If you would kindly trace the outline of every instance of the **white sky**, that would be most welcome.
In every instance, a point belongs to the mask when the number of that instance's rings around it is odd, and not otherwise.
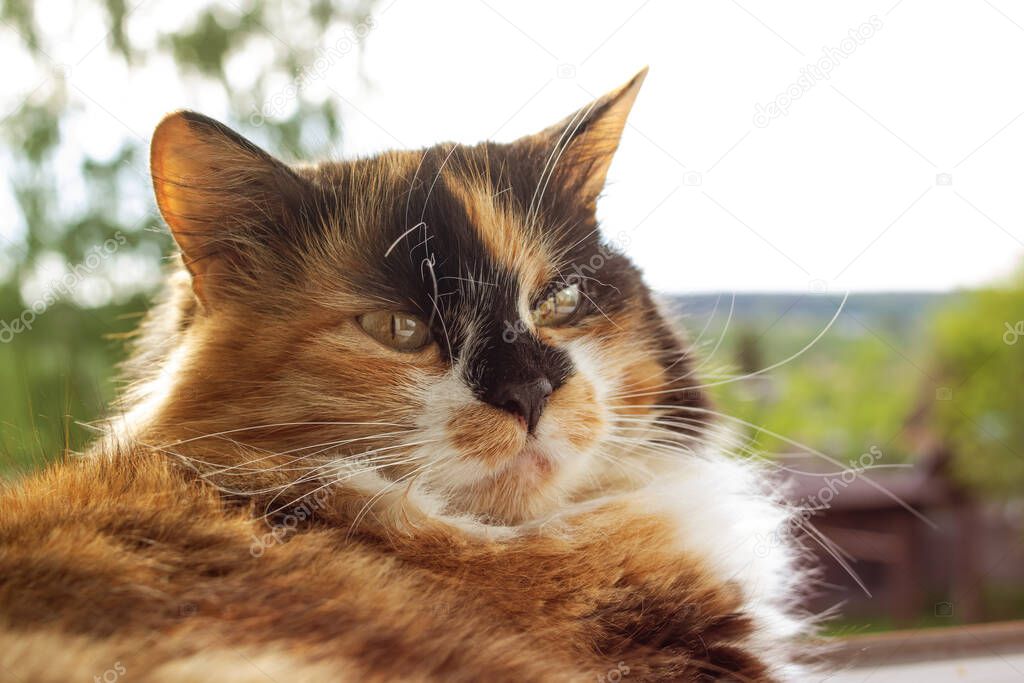
[[[623,140],[600,211],[608,234],[628,232],[630,252],[655,287],[666,291],[947,289],[984,283],[1006,274],[1024,254],[1024,166],[1018,161],[1024,148],[1024,7],[1002,0],[817,3],[694,2],[626,0],[614,3],[455,0],[442,3],[383,0],[363,53],[369,87],[357,77],[354,57],[329,66],[309,89],[316,96],[344,96],[345,154],[365,153],[391,146],[421,146],[443,140],[511,139],[553,123],[591,98],[622,83],[645,64],[651,69]],[[127,132],[147,137],[163,112],[185,106],[223,117],[226,105],[203,87],[175,85],[171,64],[150,64],[144,74],[92,57],[70,72],[83,109],[77,143],[88,150]],[[755,105],[772,101],[824,55],[823,49],[841,50],[828,80],[813,80],[783,115],[760,127],[754,123]],[[136,11],[130,31],[144,37],[146,26],[186,21],[190,12],[171,0],[151,0]],[[260,67],[260,45],[230,66],[233,80],[244,83]],[[99,38],[81,21],[69,50],[76,55]],[[865,22],[875,27],[858,43],[842,41]],[[23,75],[4,95],[26,92],[33,80]],[[936,182],[939,174],[950,174],[952,185]]]

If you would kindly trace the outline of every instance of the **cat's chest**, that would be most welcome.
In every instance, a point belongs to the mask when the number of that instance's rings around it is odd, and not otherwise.
[[[701,559],[677,547],[678,526],[670,515],[638,514],[624,506],[612,506],[595,513],[572,534],[526,538],[507,546],[450,548],[445,551],[404,548],[401,553],[410,573],[418,575],[425,585],[412,600],[415,609],[439,631],[463,624],[479,624],[480,631],[504,637],[526,638],[538,652],[551,652],[576,663],[588,673],[612,670],[623,662],[635,680],[657,680],[671,672],[699,672],[704,665],[740,674],[753,681],[770,679],[766,663],[745,645],[758,626],[746,611],[743,591],[735,581],[720,581]]]

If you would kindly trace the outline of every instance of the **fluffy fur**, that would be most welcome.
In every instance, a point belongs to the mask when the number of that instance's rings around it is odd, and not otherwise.
[[[120,411],[86,458],[68,460],[8,489],[0,500],[0,666],[29,681],[113,673],[143,680],[619,680],[789,680],[800,675],[796,660],[808,630],[792,607],[801,578],[787,510],[757,467],[717,453],[718,433],[686,339],[667,322],[629,259],[600,240],[594,207],[642,75],[547,130],[508,144],[447,145],[342,162],[289,168],[217,122],[187,111],[169,116],[154,134],[152,166],[158,204],[182,252],[164,298],[144,323],[126,372],[131,383]],[[433,342],[409,353],[387,348],[360,329],[360,314],[390,310],[418,318],[433,334]],[[495,395],[540,378],[552,388],[535,428]],[[578,286],[584,302],[558,326],[537,327],[530,310],[565,286]]]

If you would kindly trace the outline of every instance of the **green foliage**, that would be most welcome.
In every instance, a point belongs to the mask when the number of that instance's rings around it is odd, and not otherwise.
[[[907,420],[915,410],[924,385],[933,381],[928,371],[929,347],[927,329],[932,315],[957,301],[957,295],[915,293],[850,295],[831,329],[803,353],[797,353],[818,336],[840,308],[842,296],[780,293],[740,295],[730,302],[730,296],[696,295],[681,298],[682,311],[689,312],[689,327],[698,332],[708,324],[701,337],[702,354],[707,357],[718,344],[718,351],[702,363],[699,373],[709,383],[719,411],[750,424],[729,423],[750,440],[746,447],[767,455],[800,451],[803,444],[845,463],[876,447],[883,452],[882,464],[895,464],[913,457],[916,445],[909,440]],[[768,373],[758,371],[779,364]]]
[[[125,124],[116,105],[102,105],[77,81],[80,62],[102,60],[113,72],[125,64],[135,73],[167,78],[157,67],[172,59],[180,86],[204,99],[176,104],[202,110],[206,99],[228,108],[227,122],[267,146],[294,159],[326,156],[340,143],[340,100],[306,91],[301,77],[331,45],[324,42],[331,29],[347,29],[352,49],[333,55],[328,67],[350,51],[358,59],[361,35],[353,27],[368,29],[372,0],[345,2],[321,0],[306,5],[277,0],[249,0],[239,3],[211,3],[176,27],[165,29],[154,16],[145,16],[154,6],[125,0],[83,0],[75,5],[75,26],[92,26],[91,19],[102,20],[102,29],[76,40],[68,22],[48,22],[31,0],[0,0],[0,27],[8,41],[18,40],[23,54],[36,71],[24,92],[5,92],[0,130],[1,189],[17,210],[0,228],[0,326],[20,320],[44,297],[53,299],[25,330],[8,339],[0,328],[0,472],[22,469],[56,457],[66,447],[81,448],[90,432],[78,423],[97,419],[114,396],[115,365],[123,356],[123,344],[107,336],[132,330],[159,280],[161,259],[171,251],[171,241],[153,209],[145,141]],[[115,118],[124,135],[109,155],[94,158],[81,143],[82,129],[74,124]],[[243,84],[229,66],[233,59],[253,51],[266,57]],[[64,288],[61,281],[94,259],[98,246],[117,240],[117,249]],[[156,35],[150,40],[128,30],[140,20]],[[272,112],[264,106],[283,93]]]
[[[849,461],[877,445],[891,463],[907,459],[907,446],[903,438],[905,420],[911,410],[922,377],[913,364],[895,352],[887,336],[893,333],[879,322],[880,331],[873,335],[857,326],[856,333],[840,324],[802,355],[768,374],[728,383],[714,389],[722,411],[759,427],[739,426],[751,440],[749,446],[767,454],[801,450],[793,441],[824,452],[840,461]],[[752,324],[727,337],[723,346],[736,360],[737,378],[793,355],[817,335],[829,318],[785,321],[770,325],[770,331],[758,337]]]
[[[0,400],[0,474],[9,475],[37,467],[57,457],[67,448],[78,450],[85,446],[94,434],[84,423],[105,414],[107,406],[116,398],[116,388],[112,380],[116,365],[124,356],[124,341],[117,337],[132,331],[148,304],[143,297],[97,309],[83,309],[67,303],[58,303],[33,320],[32,328],[5,340],[0,354],[0,386],[4,387]],[[8,290],[2,298],[0,321],[8,323],[23,314],[15,295]]]
[[[20,240],[5,236],[4,249],[14,252],[14,270],[5,280],[16,283],[39,268],[41,258],[50,253],[63,254],[69,263],[77,262],[85,251],[81,243],[94,244],[120,231],[134,233],[133,248],[140,248],[147,256],[170,245],[155,219],[140,214],[133,220],[124,219],[122,196],[149,197],[145,142],[126,129],[121,149],[110,159],[60,157],[69,119],[86,108],[95,115],[117,117],[117,112],[103,111],[75,82],[75,64],[69,68],[52,57],[64,37],[48,33],[36,15],[32,0],[3,0],[0,16],[46,79],[29,93],[12,93],[0,131],[7,158],[8,187],[19,208]],[[284,82],[297,81],[302,68],[314,63],[325,47],[319,37],[331,25],[353,25],[367,20],[372,1],[343,5],[321,1],[303,9],[282,0],[256,0],[240,5],[220,3],[200,12],[180,30],[159,34],[153,45],[134,45],[126,28],[128,21],[147,9],[139,3],[128,4],[123,0],[94,0],[80,4],[76,12],[94,11],[105,19],[107,32],[96,49],[82,50],[89,59],[106,58],[111,64],[119,60],[143,71],[162,57],[172,57],[181,81],[219,90],[230,109],[230,124],[297,159],[326,155],[337,143],[340,130],[340,103],[335,97],[312,101],[302,87],[289,89],[285,111],[259,114]],[[259,72],[254,83],[238,84],[229,76],[228,61],[260,41],[273,46],[273,60]],[[78,179],[88,196],[86,204],[62,211],[59,193],[68,194],[68,187],[57,179],[68,177],[68,163],[78,163]],[[182,106],[202,106],[197,102],[181,102]]]
[[[940,315],[934,325],[936,376],[943,400],[935,400],[932,422],[937,433],[950,445],[955,457],[955,472],[962,481],[978,489],[998,495],[1019,495],[1024,488],[1024,321],[1024,278],[1024,273],[1007,287],[973,292],[956,306]]]
[[[921,456],[920,449],[944,445],[954,456],[954,477],[985,497],[1015,496],[1024,486],[1024,272],[1004,286],[928,299],[916,295],[852,296],[833,329],[804,354],[767,374],[743,380],[732,380],[791,356],[817,335],[834,311],[823,301],[811,302],[775,295],[743,297],[719,351],[724,374],[709,377],[720,411],[754,425],[735,425],[749,440],[748,447],[768,454],[800,450],[793,442],[805,444],[845,463],[876,446],[884,453],[882,464],[894,464]],[[709,330],[705,335],[714,347],[722,330]]]

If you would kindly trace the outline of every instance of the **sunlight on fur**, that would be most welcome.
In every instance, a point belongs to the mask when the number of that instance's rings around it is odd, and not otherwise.
[[[152,136],[152,170],[157,202],[180,250],[163,297],[143,323],[125,371],[130,384],[89,458],[63,463],[5,494],[4,547],[47,526],[52,545],[45,552],[29,544],[0,564],[13,580],[2,589],[11,619],[21,619],[40,649],[64,632],[81,659],[100,662],[127,643],[165,680],[189,680],[200,659],[192,634],[211,643],[210,667],[228,667],[220,653],[239,647],[286,677],[302,674],[313,680],[582,680],[627,661],[632,680],[793,680],[806,670],[813,621],[794,607],[810,581],[801,539],[769,468],[756,463],[711,404],[706,389],[724,381],[708,369],[720,339],[702,363],[695,355],[704,332],[691,341],[668,319],[628,257],[602,241],[594,209],[645,72],[548,129],[509,143],[449,144],[352,160],[287,166],[213,119],[187,111],[168,115]],[[33,567],[56,562],[73,580],[53,625],[34,615],[47,590],[32,582]],[[42,676],[57,671],[27,641],[18,652]],[[48,504],[54,491],[75,513],[54,516]],[[169,617],[179,603],[196,606],[188,621]],[[757,551],[764,538],[776,539],[770,553]]]

